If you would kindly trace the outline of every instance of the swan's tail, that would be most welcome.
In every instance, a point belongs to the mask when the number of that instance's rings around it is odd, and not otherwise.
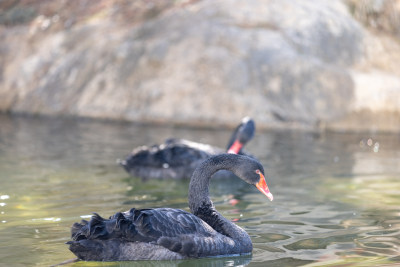
[[[122,239],[134,241],[137,234],[135,223],[135,214],[140,212],[132,208],[129,212],[123,213],[119,212],[107,219],[102,218],[101,216],[95,213],[92,217],[90,221],[83,220],[79,223],[74,223],[71,229],[71,235],[72,241],[65,243],[71,246],[69,248],[79,259],[90,260],[104,260],[111,251],[118,251],[117,247],[120,245]],[[119,242],[107,242],[107,246],[105,246],[105,241],[108,241],[112,239]]]
[[[123,160],[118,158],[116,161],[117,164],[123,167],[125,167],[127,164],[126,160]]]

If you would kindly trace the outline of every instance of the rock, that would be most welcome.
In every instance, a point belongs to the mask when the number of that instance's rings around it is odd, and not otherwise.
[[[371,70],[367,72],[353,71],[352,76],[354,81],[355,95],[351,104],[352,109],[350,113],[338,120],[330,122],[328,128],[335,130],[360,131],[371,131],[376,132],[380,131],[389,132],[398,132],[400,123],[400,78],[394,75],[390,75],[384,72],[377,70]]]
[[[260,127],[324,127],[335,129],[348,126],[345,118],[359,111],[361,78],[363,70],[356,70],[367,60],[368,51],[365,41],[366,31],[351,15],[343,1],[279,0],[249,0],[245,1],[229,0],[206,0],[170,9],[141,23],[117,23],[107,16],[101,19],[73,25],[69,29],[48,33],[42,30],[43,22],[35,20],[31,25],[4,29],[0,33],[3,42],[0,46],[2,52],[0,90],[0,110],[16,113],[67,115],[146,122],[171,122],[175,124],[200,125],[235,125],[240,118],[246,115],[254,117]],[[381,112],[385,105],[371,112]],[[373,94],[377,89],[371,87],[369,92]]]

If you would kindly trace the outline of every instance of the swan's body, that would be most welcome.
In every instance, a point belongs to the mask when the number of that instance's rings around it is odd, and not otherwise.
[[[83,221],[79,224],[75,223],[72,229],[72,241],[68,242],[71,251],[83,260],[111,261],[126,260],[169,260],[227,255],[245,254],[252,252],[252,244],[249,235],[242,229],[222,216],[215,208],[208,195],[209,179],[217,171],[223,169],[232,171],[243,180],[254,185],[272,200],[272,196],[265,182],[264,173],[262,165],[249,157],[231,154],[221,154],[210,158],[203,162],[194,172],[189,187],[189,206],[192,213],[177,209],[166,208],[146,209],[139,210],[135,209],[122,213],[118,213],[106,220],[97,215],[93,216],[90,222]]]
[[[164,179],[173,178],[175,179],[190,178],[193,172],[198,165],[211,156],[227,152],[248,155],[242,151],[242,147],[254,136],[255,128],[254,121],[247,117],[242,120],[240,125],[236,128],[229,142],[226,150],[220,148],[183,139],[169,139],[160,145],[155,145],[150,147],[144,146],[136,148],[127,158],[120,163],[128,173],[135,177],[140,177],[146,179],[156,178],[157,179]]]
[[[241,254],[251,252],[252,247],[250,238],[243,245],[235,243],[228,237],[216,231],[205,222],[195,215],[179,209],[163,208],[156,209],[139,210],[133,209],[124,213],[117,213],[108,220],[106,220],[97,215],[93,216],[91,222],[80,228],[76,225],[77,234],[75,233],[74,239],[86,238],[85,234],[79,233],[82,228],[93,229],[90,235],[90,239],[83,239],[78,242],[72,243],[70,249],[80,258],[86,260],[117,261],[128,260],[162,260],[167,259],[171,260],[212,256],[216,256],[221,254],[221,250],[225,251],[229,251],[228,254]]]

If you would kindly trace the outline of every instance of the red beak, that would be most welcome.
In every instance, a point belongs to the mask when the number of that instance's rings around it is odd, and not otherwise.
[[[242,142],[241,144],[238,140],[236,140],[229,149],[227,153],[238,154],[241,149],[243,146]]]
[[[272,193],[270,193],[269,189],[266,183],[264,175],[260,172],[259,175],[260,175],[260,179],[256,186],[262,193],[268,197],[271,202],[273,200],[273,196]]]

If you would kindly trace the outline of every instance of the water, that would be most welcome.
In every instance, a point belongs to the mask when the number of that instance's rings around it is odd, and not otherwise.
[[[234,266],[238,265],[259,266],[349,266],[390,266],[400,263],[400,135],[342,134],[321,134],[287,131],[258,131],[253,141],[248,145],[247,150],[259,158],[266,168],[267,181],[275,201],[270,202],[254,188],[241,181],[212,180],[211,194],[217,208],[226,217],[236,222],[251,235],[254,247],[252,256],[181,261],[176,262],[72,263],[66,266]],[[224,147],[230,135],[230,131],[147,126],[118,122],[105,122],[65,119],[11,117],[2,115],[0,122],[0,266],[49,266],[75,257],[64,243],[68,241],[71,224],[96,212],[105,217],[135,207],[140,208],[164,206],[187,209],[187,195],[188,181],[143,181],[128,176],[123,169],[116,165],[116,158],[121,158],[138,145],[159,143],[169,137],[179,137]],[[235,206],[232,198],[239,201]]]

